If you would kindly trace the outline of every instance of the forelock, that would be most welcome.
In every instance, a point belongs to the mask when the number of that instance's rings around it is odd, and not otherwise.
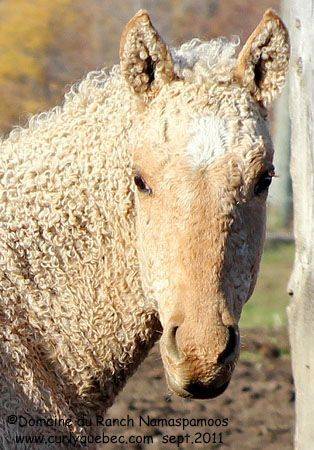
[[[219,38],[209,41],[205,41],[195,38],[190,41],[185,43],[179,47],[170,49],[174,65],[174,71],[177,77],[181,79],[201,84],[207,81],[217,82],[230,80],[236,62],[235,53],[240,41],[238,37],[235,37],[231,42],[225,38]]]

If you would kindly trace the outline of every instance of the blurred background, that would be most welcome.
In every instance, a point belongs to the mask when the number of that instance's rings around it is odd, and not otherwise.
[[[147,9],[157,29],[168,44],[174,46],[196,37],[208,40],[222,35],[228,38],[238,35],[242,45],[258,23],[266,9],[271,7],[285,15],[278,0],[261,0],[257,2],[250,0],[69,0],[0,0],[0,133],[5,136],[15,125],[24,126],[31,115],[61,104],[65,92],[90,71],[117,63],[120,35],[125,23],[141,8]],[[276,152],[275,165],[278,176],[273,181],[269,196],[268,215],[268,237],[263,258],[259,280],[254,295],[245,307],[241,321],[243,340],[241,361],[229,389],[222,397],[206,403],[176,399],[165,396],[166,388],[157,348],[132,379],[111,410],[112,416],[124,416],[126,412],[181,416],[230,416],[231,424],[227,431],[226,446],[237,449],[271,449],[292,448],[292,409],[294,398],[291,376],[285,310],[288,300],[286,288],[293,261],[291,182],[289,172],[290,151],[289,147],[290,131],[287,88],[271,112],[271,124]],[[148,430],[156,436],[157,449],[165,429]],[[172,430],[173,434],[180,434],[182,430]],[[143,443],[133,448],[146,448]]]

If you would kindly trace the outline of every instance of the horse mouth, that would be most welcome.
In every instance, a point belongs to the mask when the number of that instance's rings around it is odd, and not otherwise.
[[[230,377],[228,380],[221,383],[216,381],[209,384],[205,384],[201,382],[193,382],[183,387],[179,386],[173,379],[166,375],[168,387],[175,394],[181,397],[187,398],[198,399],[212,399],[217,397],[221,395],[227,388],[230,382]]]

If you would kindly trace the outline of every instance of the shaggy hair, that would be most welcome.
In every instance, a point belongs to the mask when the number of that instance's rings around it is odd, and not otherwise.
[[[104,412],[160,334],[156,306],[144,299],[138,268],[135,233],[133,193],[131,183],[132,164],[128,147],[128,138],[135,101],[121,76],[119,66],[115,66],[110,73],[104,70],[92,72],[66,95],[63,106],[31,118],[27,128],[15,128],[1,144],[0,169],[0,244],[1,248],[0,271],[1,368],[0,395],[2,446],[10,450],[16,434],[34,432],[33,428],[13,426],[5,421],[11,413],[72,420],[70,428],[55,427],[58,432],[85,432],[76,424],[80,413],[91,414]],[[210,43],[193,40],[172,51],[177,77],[199,83],[204,76],[228,76],[233,65],[235,45],[224,40],[215,40]],[[35,433],[45,433],[42,426]]]
[[[229,81],[233,75],[233,71],[236,61],[235,55],[236,49],[240,42],[238,37],[234,37],[234,41],[230,41],[224,38],[220,38],[214,39],[208,42],[195,38],[190,41],[185,43],[178,48],[172,48],[170,49],[174,65],[174,71],[177,77],[181,79],[199,84],[208,83],[208,81],[217,82]]]
[[[16,434],[34,434],[34,427],[7,424],[6,418],[11,414],[72,420],[68,427],[49,427],[49,435],[54,429],[58,434],[91,432],[76,422],[81,414],[103,414],[161,333],[155,302],[144,297],[140,276],[136,244],[134,201],[130,144],[134,115],[138,102],[121,73],[119,65],[109,73],[104,70],[92,72],[66,95],[63,106],[31,118],[27,128],[16,128],[1,142],[0,161],[0,347],[0,414],[2,439],[1,448],[13,449]],[[195,39],[176,49],[171,49],[175,76],[191,83],[208,86],[233,82],[236,43],[221,39],[205,42]],[[140,58],[125,62],[124,70],[128,69],[130,80],[138,90],[147,88],[149,77],[144,73],[146,54],[140,54]],[[239,77],[244,73],[247,87],[255,81],[244,54],[242,65],[236,69]],[[165,51],[152,30],[146,29],[156,56],[164,56]],[[274,24],[274,48],[281,50],[283,46],[279,26]],[[263,84],[270,86],[268,94],[269,99],[277,88],[272,79],[266,77]],[[172,63],[168,60],[158,69],[168,76],[167,69]],[[254,58],[259,58],[262,48],[257,41]],[[38,427],[35,434],[47,434],[47,428]],[[127,47],[132,57],[136,49],[132,43]],[[282,58],[282,74],[286,60]],[[33,448],[27,444],[18,448]]]

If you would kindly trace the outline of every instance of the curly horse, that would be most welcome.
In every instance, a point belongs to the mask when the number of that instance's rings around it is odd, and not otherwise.
[[[181,397],[212,398],[226,390],[238,358],[240,342],[238,324],[242,308],[251,295],[256,281],[265,233],[265,206],[268,188],[274,174],[272,145],[267,122],[267,108],[283,86],[289,59],[288,31],[272,9],[267,12],[236,58],[236,43],[221,38],[206,42],[194,39],[178,48],[167,47],[153,26],[146,11],[140,10],[128,24],[121,37],[120,64],[109,71],[92,72],[66,95],[62,106],[32,118],[26,128],[16,128],[1,142],[0,161],[0,419],[1,445],[6,449],[16,448],[16,435],[44,434],[48,430],[25,419],[49,418],[53,423],[47,428],[59,431],[80,435],[87,431],[78,423],[80,415],[103,414],[160,335],[160,349],[169,388]],[[10,414],[22,415],[26,423],[11,424],[7,419]],[[61,448],[63,444],[43,442],[42,446]],[[24,441],[17,448],[33,448],[33,444]]]

